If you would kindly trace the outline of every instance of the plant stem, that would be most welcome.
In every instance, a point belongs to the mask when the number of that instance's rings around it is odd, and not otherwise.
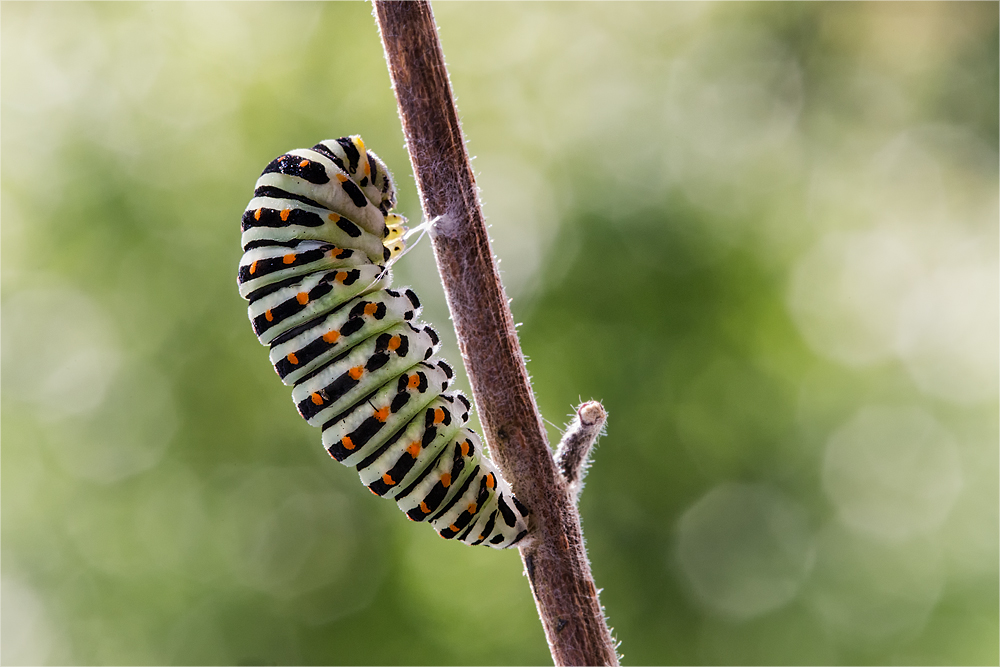
[[[601,434],[607,418],[606,411],[598,401],[589,401],[579,405],[573,419],[567,426],[555,455],[555,460],[566,483],[578,498],[582,487],[582,480],[589,466],[589,459],[592,448]]]
[[[604,618],[585,550],[575,498],[556,466],[534,398],[508,304],[492,254],[431,8],[427,1],[401,2],[374,0],[375,11],[425,217],[434,221],[431,236],[437,263],[490,453],[520,500],[532,510],[535,526],[530,542],[519,548],[554,661],[558,665],[617,665],[616,648]]]

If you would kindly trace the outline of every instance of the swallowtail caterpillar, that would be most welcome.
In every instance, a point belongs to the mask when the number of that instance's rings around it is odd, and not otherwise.
[[[358,136],[323,141],[310,149],[295,149],[275,159],[264,169],[242,219],[242,256],[238,273],[239,294],[249,301],[248,316],[261,343],[270,347],[270,359],[281,380],[290,387],[299,412],[308,423],[322,429],[322,443],[334,460],[357,469],[363,483],[376,495],[393,499],[412,521],[428,521],[443,538],[501,548],[513,547],[528,534],[529,510],[517,500],[493,462],[485,456],[478,436],[466,426],[472,405],[462,393],[447,391],[454,377],[450,365],[434,356],[440,341],[434,329],[416,320],[421,308],[418,298],[409,288],[391,289],[388,265],[404,251],[405,219],[392,212],[397,198],[390,171]]]

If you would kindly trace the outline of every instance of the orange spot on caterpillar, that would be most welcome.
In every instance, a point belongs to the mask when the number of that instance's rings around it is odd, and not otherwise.
[[[287,356],[288,361],[293,365],[297,365],[298,361],[297,356],[293,353],[289,353]]]
[[[433,423],[438,424],[443,422],[445,418],[445,411],[441,408],[436,408],[434,414],[434,419]]]
[[[467,508],[467,510],[470,514],[474,515],[476,512],[478,508],[476,503],[470,503]]]
[[[409,376],[407,386],[408,389],[415,389],[419,388],[420,382],[420,378],[418,374],[414,374]]]
[[[352,379],[356,380],[360,379],[364,372],[363,366],[356,366],[348,370],[348,374]]]
[[[459,530],[457,526],[454,525],[456,524],[452,524],[448,526],[450,530],[457,533]]]
[[[255,211],[254,216],[255,220],[259,221],[261,216],[262,210],[262,208],[259,208]]]
[[[493,489],[495,485],[495,477],[493,473],[489,473],[487,477],[487,488],[489,489]]]
[[[296,295],[296,299],[300,305],[306,305],[309,301],[309,296],[307,292],[300,292]]]
[[[269,322],[273,321],[273,317],[272,313],[270,309],[269,309],[265,311],[265,317],[268,322]]]
[[[280,213],[280,217],[282,221],[287,221],[290,214],[291,209],[285,208],[287,209],[283,209]]]
[[[374,315],[376,312],[379,304],[373,303],[367,303],[364,308],[364,314],[370,316]]]
[[[322,338],[326,343],[331,344],[335,343],[341,335],[339,331],[335,330],[332,330],[322,335]]]
[[[373,415],[377,421],[384,423],[390,414],[390,410],[388,406],[387,406],[375,411]]]
[[[399,348],[401,344],[401,340],[400,336],[396,335],[391,337],[388,343],[387,347],[389,351],[394,351]]]
[[[283,263],[287,265],[288,264],[293,264],[296,260],[296,256],[294,253],[290,253],[283,256]]]
[[[461,453],[463,457],[468,456],[470,448],[470,444],[468,439],[460,444]]]
[[[390,486],[395,485],[396,482],[394,481],[388,473],[387,473],[382,476],[383,481],[386,485]]]
[[[448,488],[451,483],[451,477],[450,473],[443,473],[440,479],[441,483],[444,488]]]
[[[299,163],[299,167],[302,168],[303,168],[309,165],[309,160],[303,160]]]
[[[319,393],[315,392],[311,394],[311,398],[312,402],[316,405],[323,405],[323,398]]]
[[[335,280],[339,282],[344,282],[348,277],[348,272],[343,271],[336,273]]]
[[[258,261],[257,263],[256,259],[251,265],[249,269],[249,272],[251,275],[255,273],[257,266]]]
[[[352,450],[356,447],[353,442],[349,436],[343,436],[341,443],[344,448],[348,450]]]
[[[334,223],[338,222],[341,218],[342,217],[338,214],[334,213],[329,213],[328,215],[328,219]]]
[[[428,514],[430,513],[430,509],[428,507],[425,502],[422,501],[419,506],[420,509],[423,513]]]
[[[415,441],[410,444],[406,451],[412,458],[417,458],[420,452],[422,447],[420,441]]]
[[[348,178],[345,174],[341,173],[337,173],[339,174],[336,174],[336,179],[341,183],[345,183],[348,179]]]

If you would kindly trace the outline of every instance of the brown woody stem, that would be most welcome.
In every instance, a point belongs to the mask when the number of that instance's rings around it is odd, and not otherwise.
[[[404,2],[375,0],[375,11],[424,213],[427,220],[434,220],[431,237],[448,304],[490,452],[519,499],[532,510],[535,529],[520,552],[554,661],[558,665],[617,665],[617,650],[604,618],[585,551],[575,497],[555,464],[533,395],[509,307],[492,254],[431,8],[427,1]]]

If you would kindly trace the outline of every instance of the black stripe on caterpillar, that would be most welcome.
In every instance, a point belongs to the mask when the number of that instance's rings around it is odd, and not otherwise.
[[[447,392],[454,376],[449,365],[434,356],[440,342],[434,329],[417,321],[421,303],[411,289],[391,289],[388,267],[404,250],[405,218],[391,212],[397,199],[390,171],[357,135],[319,143],[311,149],[296,149],[275,159],[264,169],[242,219],[243,254],[238,273],[239,294],[249,301],[248,315],[261,343],[270,347],[270,360],[282,381],[291,387],[296,408],[307,422],[322,429],[322,442],[332,458],[357,469],[362,481],[374,494],[393,499],[412,521],[428,521],[443,538],[501,548],[513,547],[529,533],[530,514],[484,452],[479,437],[466,426],[472,405],[461,392]]]

